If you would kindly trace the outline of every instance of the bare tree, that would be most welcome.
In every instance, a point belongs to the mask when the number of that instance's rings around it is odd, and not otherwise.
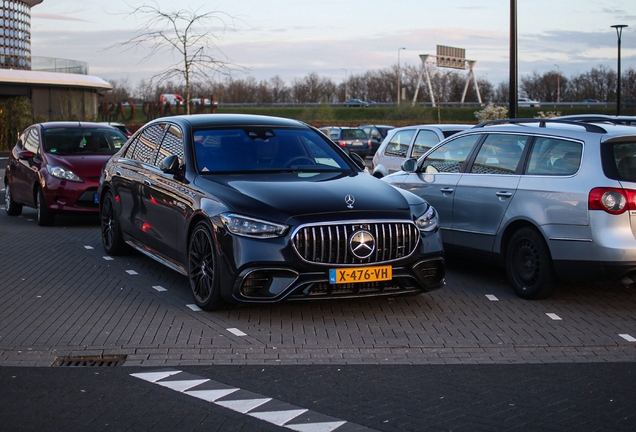
[[[142,22],[138,28],[138,34],[129,41],[116,44],[127,49],[149,49],[148,54],[141,60],[144,61],[155,55],[169,52],[178,56],[174,64],[169,65],[166,69],[152,77],[151,81],[158,79],[162,81],[175,79],[184,84],[185,88],[186,113],[190,114],[191,84],[197,78],[211,80],[213,76],[219,73],[228,74],[231,64],[214,56],[211,52],[215,50],[221,53],[215,43],[227,30],[226,20],[234,20],[231,16],[219,11],[202,12],[201,8],[194,10],[177,10],[167,12],[161,9],[157,3],[149,5],[145,4],[134,9],[130,14],[141,18]],[[216,29],[217,35],[210,30]]]

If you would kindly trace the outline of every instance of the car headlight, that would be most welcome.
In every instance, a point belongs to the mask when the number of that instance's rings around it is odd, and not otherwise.
[[[65,180],[77,182],[83,182],[83,180],[72,171],[60,166],[55,166],[47,165],[47,169],[50,174],[55,177]]]
[[[220,214],[221,219],[228,231],[234,234],[248,237],[259,238],[271,238],[283,236],[287,230],[288,226],[246,217],[234,214]]]
[[[426,212],[415,221],[416,224],[420,230],[426,232],[430,232],[434,231],[438,228],[439,224],[439,220],[438,215],[434,208],[431,206],[429,206]]]

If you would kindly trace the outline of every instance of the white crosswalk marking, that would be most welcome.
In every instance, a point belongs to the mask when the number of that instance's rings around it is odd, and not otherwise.
[[[301,409],[299,410],[290,410],[280,411],[264,412],[248,413],[249,415],[259,419],[264,420],[282,427],[286,423],[292,420],[302,414],[308,411],[307,409]]]

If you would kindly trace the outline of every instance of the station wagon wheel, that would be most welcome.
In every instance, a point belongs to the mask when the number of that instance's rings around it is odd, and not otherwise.
[[[50,226],[54,224],[55,217],[53,213],[48,209],[44,195],[43,190],[39,187],[36,196],[36,201],[37,219],[38,225],[43,226]]]
[[[201,309],[209,311],[222,309],[228,306],[221,296],[216,253],[212,236],[211,231],[207,223],[203,222],[199,222],[195,227],[190,238],[188,252],[188,272],[191,290],[196,303]]]
[[[21,214],[23,208],[21,204],[16,203],[13,199],[12,193],[11,192],[11,188],[8,182],[5,187],[5,207],[6,213],[10,216],[17,216]]]
[[[514,233],[508,244],[506,256],[506,270],[509,281],[518,295],[525,299],[539,299],[546,298],[553,294],[556,289],[556,278],[554,274],[550,252],[541,234],[536,229],[525,227]]]
[[[125,244],[117,216],[115,206],[115,200],[112,192],[108,191],[105,194],[100,207],[101,233],[104,250],[110,255],[121,255],[126,249],[126,244]]]

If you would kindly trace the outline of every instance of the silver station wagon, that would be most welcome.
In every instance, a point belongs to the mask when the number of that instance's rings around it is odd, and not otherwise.
[[[526,299],[548,298],[555,290],[559,279],[567,281],[584,280],[618,281],[631,285],[636,279],[636,129],[631,126],[556,120],[518,119],[486,122],[449,138],[431,149],[418,159],[410,159],[404,162],[402,171],[383,178],[386,182],[415,193],[430,202],[439,213],[445,249],[469,252],[472,256],[481,255],[505,265],[508,278],[517,294]]]

